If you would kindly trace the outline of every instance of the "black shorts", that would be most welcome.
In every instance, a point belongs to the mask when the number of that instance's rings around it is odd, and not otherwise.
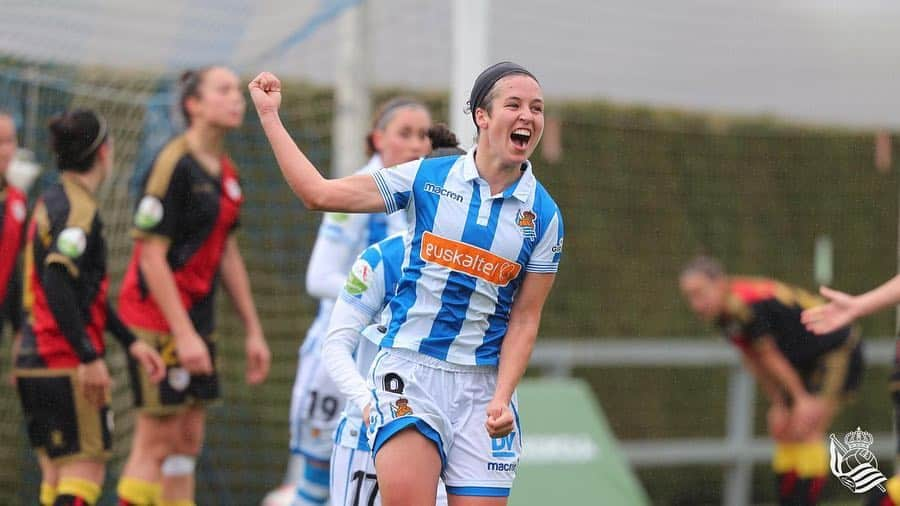
[[[855,329],[848,339],[843,345],[820,356],[810,368],[801,371],[801,377],[807,390],[813,394],[843,401],[849,400],[856,392],[861,384],[864,370],[863,345],[858,333]]]
[[[173,414],[193,406],[202,406],[215,402],[220,397],[219,380],[216,368],[216,348],[214,340],[210,338],[203,338],[209,351],[213,366],[213,375],[191,375],[182,367],[178,360],[173,335],[132,327],[131,328],[137,337],[157,350],[166,364],[166,376],[157,384],[153,383],[138,362],[129,356],[129,369],[135,406],[143,413],[151,415],[162,416]]]
[[[98,409],[85,399],[79,386],[75,369],[17,369],[15,373],[18,393],[26,423],[30,444],[55,462],[88,459],[107,461],[111,455],[113,421],[108,398],[105,407]]]

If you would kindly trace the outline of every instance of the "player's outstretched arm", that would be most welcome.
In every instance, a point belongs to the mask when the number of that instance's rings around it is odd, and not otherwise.
[[[510,318],[507,333],[501,346],[497,382],[493,397],[488,406],[486,428],[491,437],[502,437],[512,432],[514,419],[509,407],[513,394],[527,367],[537,336],[543,307],[557,275],[544,273],[527,273],[519,289],[510,312]]]
[[[250,82],[248,87],[263,128],[272,148],[284,178],[293,191],[309,209],[342,212],[385,212],[385,203],[372,177],[364,174],[355,175],[339,179],[331,180],[324,178],[294,142],[283,125],[278,114],[281,101],[281,82],[274,74],[263,72]]]
[[[880,286],[861,295],[854,296],[826,287],[820,288],[820,293],[830,300],[827,304],[804,311],[802,321],[810,331],[820,334],[829,333],[848,325],[857,319],[900,303],[900,276],[896,276]]]

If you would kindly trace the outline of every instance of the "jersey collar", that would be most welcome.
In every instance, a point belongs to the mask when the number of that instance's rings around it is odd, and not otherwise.
[[[514,197],[522,202],[527,202],[530,197],[536,181],[532,171],[532,163],[526,159],[520,177],[511,186],[504,190],[503,195],[504,198]],[[466,153],[463,160],[462,169],[462,175],[464,180],[468,182],[481,178],[475,163],[475,146]]]

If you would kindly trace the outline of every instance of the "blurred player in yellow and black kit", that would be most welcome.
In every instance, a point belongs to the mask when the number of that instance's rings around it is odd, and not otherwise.
[[[121,317],[140,338],[158,349],[166,361],[166,380],[155,386],[132,365],[132,382],[138,414],[132,449],[118,485],[120,505],[194,505],[194,469],[204,438],[206,404],[219,399],[219,383],[215,365],[214,318],[214,296],[220,276],[246,331],[247,383],[261,383],[268,374],[270,355],[251,294],[249,280],[235,234],[243,197],[236,168],[224,149],[225,134],[241,125],[246,105],[236,74],[224,67],[209,67],[188,72],[182,77],[180,105],[189,129],[169,142],[158,154],[145,182],[134,218],[135,246],[120,294]]]
[[[103,358],[105,350],[103,332],[108,329],[157,382],[164,371],[161,358],[153,349],[138,341],[120,320],[107,301],[106,245],[95,194],[99,186],[112,170],[113,150],[105,120],[89,110],[75,110],[57,117],[50,124],[52,145],[61,174],[60,181],[42,193],[28,227],[25,254],[24,305],[27,315],[20,348],[16,357],[15,377],[31,444],[37,449],[42,473],[40,504],[58,506],[95,504],[99,497],[111,445],[110,378]]]
[[[856,329],[846,326],[819,337],[806,330],[801,321],[801,313],[806,309],[823,304],[824,300],[803,290],[771,279],[728,276],[719,262],[709,257],[698,257],[685,266],[680,275],[680,287],[692,310],[702,319],[715,323],[732,343],[740,349],[745,366],[751,371],[771,402],[767,417],[769,432],[776,444],[772,464],[777,480],[779,505],[815,505],[828,474],[829,462],[824,436],[842,401],[859,387],[864,366],[860,336]]]
[[[17,267],[19,254],[25,239],[26,197],[22,191],[7,183],[6,174],[17,148],[17,139],[15,125],[11,116],[0,109],[0,337],[2,337],[5,321],[9,321],[14,333],[18,333],[21,326],[21,275]]]

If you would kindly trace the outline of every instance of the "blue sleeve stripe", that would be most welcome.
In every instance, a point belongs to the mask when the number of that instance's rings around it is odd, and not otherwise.
[[[397,203],[393,197],[388,185],[380,171],[376,171],[371,174],[380,192],[385,204],[385,212],[390,215],[398,210]]]
[[[557,273],[559,268],[555,267],[547,267],[543,268],[530,266],[526,268],[526,272],[533,273]]]
[[[461,487],[445,486],[448,494],[463,496],[488,497],[508,497],[510,492],[510,488],[494,487]]]

